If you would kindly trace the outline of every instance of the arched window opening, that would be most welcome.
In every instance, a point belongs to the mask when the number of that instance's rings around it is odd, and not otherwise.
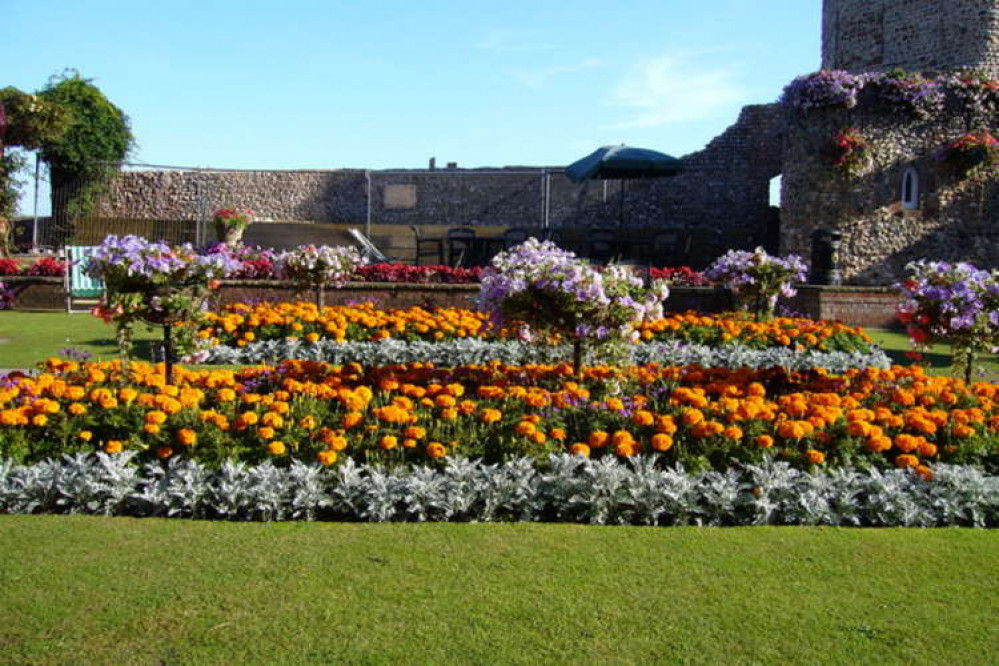
[[[919,187],[919,175],[917,170],[913,167],[908,167],[903,172],[901,186],[901,199],[903,210],[915,210],[919,208],[919,198],[920,194]]]

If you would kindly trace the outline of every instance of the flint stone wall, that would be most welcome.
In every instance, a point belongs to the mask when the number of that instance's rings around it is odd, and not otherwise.
[[[899,67],[917,71],[938,71],[959,68],[985,69],[994,76],[999,75],[999,2],[995,0],[823,0],[822,64],[824,69],[841,69],[856,72],[883,70]]]
[[[558,168],[509,167],[501,169],[441,169],[434,171],[370,171],[372,224],[470,226],[544,226],[546,193],[550,193],[548,216],[553,229],[617,225],[621,216],[620,181],[594,181],[572,184]],[[769,206],[769,181],[781,171],[781,115],[776,105],[746,106],[736,123],[700,151],[682,157],[686,171],[672,178],[628,180],[623,211],[624,228],[655,229],[665,227],[707,228],[726,233],[728,246],[762,244],[774,215]],[[125,171],[114,183],[97,212],[100,217],[133,220],[205,220],[218,206],[250,206],[263,219],[361,225],[366,221],[369,203],[365,170],[304,171],[177,171]]]
[[[954,107],[937,118],[922,121],[881,107],[863,95],[857,107],[849,110],[819,110],[788,116],[782,195],[782,250],[809,257],[812,231],[821,228],[839,229],[844,235],[840,260],[847,284],[884,285],[899,280],[908,261],[919,259],[968,261],[982,267],[999,267],[999,189],[994,176],[979,182],[964,178],[938,157],[941,146],[972,129],[999,127],[999,116],[968,117]],[[868,142],[872,160],[868,168],[854,178],[840,173],[826,151],[836,131],[848,127],[856,127]],[[903,172],[912,166],[919,174],[919,209],[904,210],[901,202]]]

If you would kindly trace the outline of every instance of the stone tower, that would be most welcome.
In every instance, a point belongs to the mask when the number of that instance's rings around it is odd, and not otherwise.
[[[960,68],[984,69],[995,78],[999,77],[999,0],[823,0],[822,68],[859,72],[885,70],[898,67],[912,71],[936,72]]]

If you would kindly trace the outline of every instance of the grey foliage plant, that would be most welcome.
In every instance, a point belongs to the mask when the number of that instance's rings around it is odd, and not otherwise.
[[[190,460],[135,466],[129,454],[111,456],[101,453],[72,455],[24,467],[0,459],[0,513],[68,513],[268,521],[333,519],[375,522],[408,521],[552,521],[612,525],[718,525],[960,526],[999,527],[999,479],[973,467],[938,465],[930,482],[907,470],[837,469],[808,473],[774,461],[723,472],[688,473],[681,468],[663,467],[654,456],[641,456],[624,463],[608,457],[595,461],[565,454],[553,455],[540,468],[524,457],[498,465],[458,458],[450,459],[441,469],[423,466],[391,468],[359,465],[348,459],[332,469],[297,462],[285,468],[266,463],[256,467],[230,462],[215,471]]]
[[[252,343],[242,347],[217,346],[208,351],[204,362],[216,364],[253,364],[297,360],[325,361],[336,365],[357,362],[366,365],[386,365],[419,362],[432,362],[443,367],[471,364],[484,364],[494,360],[509,364],[569,362],[573,355],[569,345],[553,346],[531,344],[518,341],[489,341],[466,339],[439,342],[388,340],[375,342],[342,342],[323,340],[311,343],[294,340],[274,340]],[[753,368],[785,367],[791,370],[804,370],[817,367],[836,373],[868,367],[888,368],[891,364],[889,357],[880,349],[875,348],[871,353],[851,352],[794,351],[788,348],[757,349],[734,343],[719,347],[671,342],[667,343],[644,343],[631,346],[631,362],[642,364],[654,362],[666,365],[684,365],[697,364],[704,367]]]

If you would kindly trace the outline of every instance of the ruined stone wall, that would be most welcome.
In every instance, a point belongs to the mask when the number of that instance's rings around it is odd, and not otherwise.
[[[999,267],[999,184],[993,176],[979,183],[961,176],[952,166],[940,160],[941,146],[972,129],[998,127],[999,117],[968,116],[948,104],[948,111],[932,119],[920,120],[893,113],[863,95],[857,108],[818,110],[788,116],[782,195],[782,250],[809,256],[811,232],[819,228],[839,229],[844,235],[841,259],[847,283],[878,286],[894,282],[902,275],[905,264],[916,259],[969,261],[983,267]],[[869,144],[871,164],[856,177],[842,174],[827,151],[835,132],[847,127],[857,128]],[[901,202],[903,172],[911,166],[919,176],[919,209],[905,210]]]
[[[999,0],[823,0],[822,64],[824,69],[843,69],[856,72],[884,70],[896,67],[918,71],[938,71],[957,68],[979,68],[987,70],[993,75],[999,75]]]
[[[374,225],[512,226],[543,227],[547,196],[550,227],[565,229],[618,225],[622,210],[619,181],[571,183],[559,169],[513,167],[501,169],[441,169],[434,171],[371,171],[371,220]],[[767,220],[773,216],[769,206],[769,181],[781,171],[781,115],[776,105],[747,106],[733,125],[702,150],[682,158],[686,171],[672,178],[630,180],[625,183],[624,228],[648,231],[666,227],[710,229],[725,233],[728,245],[749,246],[765,242]],[[128,220],[204,220],[219,206],[250,206],[261,219],[359,225],[367,220],[368,194],[366,175],[362,170],[310,171],[127,171],[116,181],[97,212],[100,217]],[[725,248],[716,247],[704,250],[717,252]]]

